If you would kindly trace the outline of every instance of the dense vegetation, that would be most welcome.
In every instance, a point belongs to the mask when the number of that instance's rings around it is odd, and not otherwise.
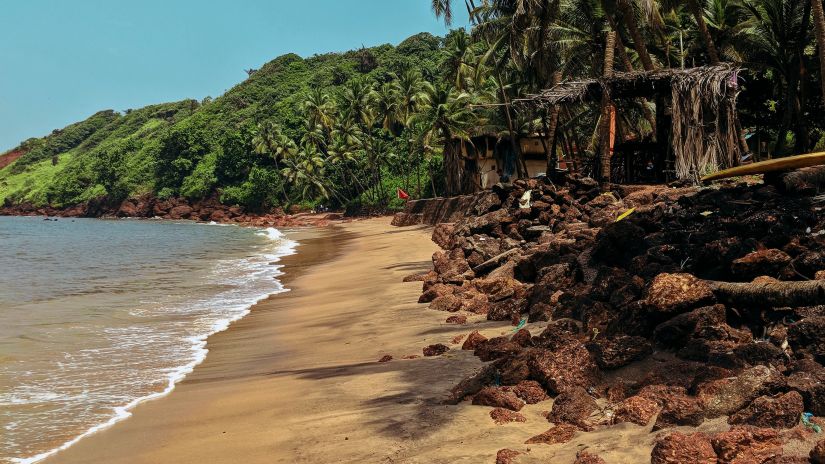
[[[472,22],[471,30],[456,29],[444,39],[421,33],[394,47],[388,45],[302,59],[296,55],[283,55],[250,74],[248,79],[215,100],[175,102],[119,113],[107,110],[41,139],[28,140],[12,151],[26,153],[0,173],[0,201],[65,206],[105,196],[111,202],[150,192],[160,197],[181,196],[194,200],[218,194],[224,203],[243,205],[254,210],[297,204],[338,207],[397,206],[394,193],[399,186],[415,196],[458,193],[474,187],[462,184],[460,156],[448,141],[484,132],[498,134],[517,152],[517,138],[530,133],[549,133],[548,159],[567,148],[585,160],[597,152],[600,109],[594,105],[535,114],[514,109],[513,101],[563,80],[600,76],[604,71],[606,50],[616,51],[612,67],[620,71],[649,70],[729,62],[742,66],[739,119],[751,149],[777,157],[822,148],[825,130],[823,66],[825,43],[825,20],[819,0],[464,0]],[[619,129],[621,137],[656,138],[652,124],[656,101],[640,100],[621,108]],[[434,13],[449,22],[454,4],[449,0],[431,0]]]

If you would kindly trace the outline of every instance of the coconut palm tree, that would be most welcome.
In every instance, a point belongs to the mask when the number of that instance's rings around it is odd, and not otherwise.
[[[810,0],[813,16],[813,21],[815,26],[817,45],[819,52],[820,71],[825,75],[825,13],[823,10],[823,5],[822,0]],[[825,105],[825,77],[820,78],[823,102]]]
[[[258,131],[253,140],[254,151],[258,154],[267,156],[272,159],[275,165],[276,171],[280,172],[280,162],[292,147],[291,140],[282,133],[279,126],[269,120],[258,124]],[[281,186],[282,197],[285,203],[288,202],[288,196],[282,181]]]

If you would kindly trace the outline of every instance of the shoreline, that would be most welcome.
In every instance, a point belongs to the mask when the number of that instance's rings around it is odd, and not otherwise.
[[[274,256],[267,266],[273,268],[271,278],[278,283],[278,288],[268,293],[264,293],[252,297],[252,301],[238,300],[244,309],[231,317],[216,322],[210,332],[187,339],[192,342],[191,351],[192,359],[186,363],[179,366],[164,379],[166,386],[162,391],[156,391],[134,399],[125,404],[114,408],[111,417],[100,423],[95,424],[79,434],[53,448],[33,456],[22,458],[13,458],[10,462],[21,464],[32,464],[41,462],[71,447],[85,439],[109,428],[131,417],[134,409],[141,404],[160,399],[168,395],[200,365],[204,362],[209,351],[207,347],[208,340],[218,334],[229,329],[233,324],[247,316],[258,303],[290,291],[285,282],[286,273],[284,260],[297,254],[296,249],[302,244],[297,240],[297,236],[304,236],[309,233],[300,229],[287,232],[271,227],[260,227],[243,224],[222,224],[190,221],[194,224],[223,226],[233,225],[258,229],[258,235],[265,235],[272,240],[284,240],[277,248],[267,252],[266,256]],[[152,219],[150,218],[103,218],[80,218],[101,220],[112,219]],[[164,221],[181,222],[176,220],[160,219]]]

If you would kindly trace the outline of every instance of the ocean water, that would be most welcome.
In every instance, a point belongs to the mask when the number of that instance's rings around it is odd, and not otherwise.
[[[166,394],[206,356],[206,338],[247,314],[251,305],[269,295],[285,291],[279,280],[278,258],[294,252],[296,243],[285,238],[278,230],[147,220],[63,219],[45,222],[42,218],[0,217],[0,462],[34,463],[98,430],[128,417],[135,404]]]

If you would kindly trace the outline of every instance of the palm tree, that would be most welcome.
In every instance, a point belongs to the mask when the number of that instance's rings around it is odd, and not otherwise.
[[[280,165],[279,161],[284,158],[292,147],[292,141],[282,133],[279,126],[269,120],[258,124],[258,132],[253,139],[254,151],[260,155],[265,155],[271,158],[274,162],[276,170],[280,172]],[[288,196],[282,181],[281,189],[284,202],[288,203]]]
[[[400,119],[400,97],[397,85],[393,82],[387,82],[372,91],[369,97],[372,108],[376,114],[381,124],[382,129],[388,133],[394,134]]]
[[[422,99],[422,110],[414,116],[415,120],[421,122],[427,129],[422,135],[422,144],[428,149],[432,149],[434,144],[441,144],[443,148],[444,165],[446,177],[447,196],[459,194],[461,184],[459,154],[456,150],[455,140],[469,140],[469,128],[478,120],[470,108],[470,95],[465,92],[457,92],[452,86],[441,83],[431,84],[427,83],[425,87],[425,93]]]
[[[817,44],[819,51],[820,70],[825,76],[825,13],[823,10],[822,0],[810,0],[813,14],[813,19],[815,27]],[[825,77],[820,78],[823,102],[825,104]]]
[[[302,104],[302,109],[309,122],[310,127],[321,126],[324,130],[329,130],[334,123],[336,110],[334,101],[330,97],[322,88],[312,88]]]

